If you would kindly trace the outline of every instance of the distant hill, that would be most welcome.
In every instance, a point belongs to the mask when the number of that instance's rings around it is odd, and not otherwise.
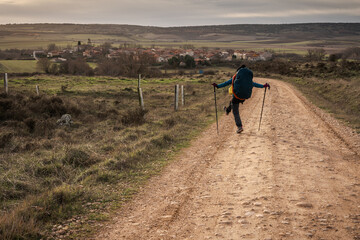
[[[137,42],[143,44],[159,43],[168,42],[172,43],[181,42],[189,42],[194,41],[206,47],[206,43],[235,43],[240,40],[243,44],[239,47],[247,46],[245,42],[273,44],[289,43],[305,41],[314,41],[314,45],[320,43],[315,41],[326,41],[321,43],[320,46],[336,45],[359,46],[360,42],[360,23],[307,23],[305,24],[251,24],[200,26],[178,27],[162,27],[127,25],[103,24],[14,24],[0,25],[0,48],[14,46],[7,41],[9,36],[13,38],[20,37],[25,41],[25,46],[32,46],[37,42],[54,41],[63,44],[66,42],[75,42],[79,38],[84,41],[86,37],[92,38],[95,42],[108,41],[115,43],[128,42]],[[16,39],[16,41],[21,42],[21,39]],[[29,41],[35,41],[30,45]],[[209,44],[209,46],[214,46],[214,44]]]
[[[200,26],[178,27],[160,27],[129,25],[101,24],[14,24],[0,25],[0,35],[18,32],[44,33],[79,34],[100,34],[123,35],[127,36],[153,34],[160,35],[172,35],[179,39],[194,40],[200,39],[204,40],[208,39],[212,40],[217,38],[216,34],[219,36],[224,34],[229,35],[243,35],[274,38],[274,37],[287,38],[299,38],[297,37],[319,39],[339,37],[350,36],[360,36],[360,23],[308,23],[304,24],[249,24],[227,25]]]

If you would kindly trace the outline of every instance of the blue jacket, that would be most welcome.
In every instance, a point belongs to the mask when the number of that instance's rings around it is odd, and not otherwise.
[[[234,86],[233,93],[240,98],[242,98],[246,99],[251,97],[253,87],[262,88],[264,87],[264,85],[254,82],[253,81],[253,75],[252,71],[247,68],[241,68],[236,74],[236,79],[234,83]],[[233,78],[230,78],[229,80],[225,82],[218,85],[218,89],[232,84]]]

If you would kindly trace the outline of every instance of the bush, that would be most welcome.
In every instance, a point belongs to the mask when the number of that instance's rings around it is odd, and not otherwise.
[[[152,77],[161,76],[162,74],[160,70],[151,68],[156,62],[156,60],[154,56],[148,53],[137,52],[135,53],[127,54],[123,53],[118,55],[116,59],[110,59],[104,58],[99,61],[97,70],[97,74],[101,75],[122,76],[133,77],[137,77],[139,73],[143,76]]]
[[[93,76],[94,74],[94,72],[92,68],[88,65],[84,59],[80,58],[79,58],[75,60],[73,60],[69,59],[68,61],[61,63],[60,67],[59,68],[59,73],[64,74],[80,75]]]
[[[24,122],[28,128],[30,133],[33,133],[35,129],[36,122],[35,120],[31,118],[26,118]]]
[[[309,59],[307,60],[314,61],[320,61],[324,58],[326,53],[324,49],[320,48],[315,48],[314,49],[310,49],[306,50],[308,51],[306,57]]]
[[[110,172],[101,172],[103,173],[98,173],[100,174],[96,177],[96,181],[98,182],[105,183],[115,183],[118,179],[118,174],[117,174]]]
[[[12,133],[6,133],[8,134],[1,135],[0,138],[0,148],[4,148],[5,146],[11,142],[13,135]]]
[[[109,169],[112,170],[123,171],[123,170],[131,168],[132,166],[126,157],[122,154],[119,155],[115,157],[117,158],[111,160],[106,164]]]
[[[47,58],[42,58],[37,62],[36,66],[37,64],[37,70],[41,72],[42,71],[46,73],[49,73],[51,65],[51,63],[49,59]]]
[[[63,163],[66,164],[71,165],[75,167],[88,167],[98,162],[99,160],[90,156],[89,154],[81,150],[77,149],[71,149],[67,151],[65,156],[63,160]]]
[[[173,138],[170,135],[166,134],[156,139],[152,139],[150,143],[154,146],[160,148],[164,148],[173,142]]]
[[[35,188],[32,184],[27,181],[14,179],[1,179],[0,184],[0,199],[3,200],[8,200],[12,199],[13,200],[20,199],[26,196],[27,194],[36,192]]]
[[[145,123],[145,115],[148,111],[147,110],[143,110],[139,108],[134,109],[128,110],[122,118],[121,121],[124,125],[140,125],[144,123]]]
[[[177,118],[173,117],[172,117],[165,119],[165,120],[163,125],[168,129],[172,128],[173,127],[177,124]]]

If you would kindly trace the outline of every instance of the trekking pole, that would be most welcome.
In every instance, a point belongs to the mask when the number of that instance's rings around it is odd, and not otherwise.
[[[219,134],[218,126],[218,122],[217,109],[216,94],[216,88],[214,85],[214,92],[215,106],[216,118],[217,130],[217,134]]]
[[[262,118],[263,109],[265,100],[266,90],[268,88],[265,87],[264,95],[263,102],[262,106],[260,119],[258,131],[260,131],[260,127]]]

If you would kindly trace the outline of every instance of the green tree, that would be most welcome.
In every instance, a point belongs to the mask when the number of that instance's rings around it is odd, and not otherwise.
[[[196,65],[194,58],[189,55],[186,55],[184,59],[184,61],[186,65],[187,68],[194,68]]]
[[[168,61],[169,65],[174,67],[178,67],[180,63],[180,61],[179,57],[175,56],[171,57],[173,58],[168,59]]]

